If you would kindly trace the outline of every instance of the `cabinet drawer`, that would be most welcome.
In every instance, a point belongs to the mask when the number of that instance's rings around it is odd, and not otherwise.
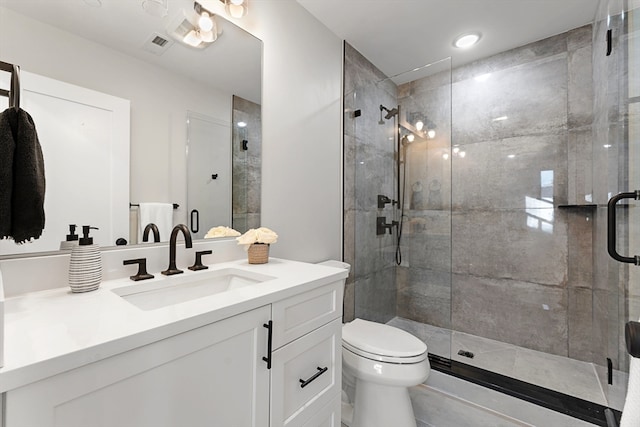
[[[327,405],[336,397],[340,395],[341,367],[341,318],[334,321],[277,350],[273,354],[271,389],[272,400],[271,423],[272,427],[278,426],[289,427],[305,425],[314,414]]]
[[[338,393],[330,403],[321,409],[310,418],[302,427],[341,427],[341,395]]]
[[[273,348],[276,349],[308,333],[333,320],[342,316],[342,304],[344,285],[344,279],[308,292],[277,302],[272,305],[273,333]]]

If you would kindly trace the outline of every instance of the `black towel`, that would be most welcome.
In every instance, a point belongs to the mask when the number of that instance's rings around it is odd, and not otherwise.
[[[0,114],[0,239],[11,238],[17,243],[24,243],[32,238],[36,239],[40,237],[45,223],[44,207],[45,185],[44,161],[34,122],[30,115],[22,109],[9,108]]]

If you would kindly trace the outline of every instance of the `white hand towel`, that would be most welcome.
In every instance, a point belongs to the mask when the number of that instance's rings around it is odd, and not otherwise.
[[[142,243],[142,234],[147,224],[153,223],[158,227],[160,235],[160,241],[164,242],[169,240],[171,231],[173,227],[173,205],[170,203],[139,203],[139,219],[138,242]],[[153,233],[150,233],[148,241],[153,242]]]
[[[640,427],[640,359],[632,357],[630,357],[630,364],[628,388],[621,420],[620,427]]]

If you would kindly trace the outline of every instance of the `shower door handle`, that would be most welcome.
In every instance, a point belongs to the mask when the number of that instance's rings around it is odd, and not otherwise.
[[[636,190],[633,192],[619,193],[611,198],[608,202],[607,208],[608,218],[607,236],[608,250],[609,255],[614,259],[620,262],[634,264],[639,267],[640,263],[640,256],[636,255],[632,257],[626,257],[619,254],[616,249],[616,237],[617,233],[616,226],[616,206],[617,202],[623,199],[631,199],[640,200],[640,190]]]

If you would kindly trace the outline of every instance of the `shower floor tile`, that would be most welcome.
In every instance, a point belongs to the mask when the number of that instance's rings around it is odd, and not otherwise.
[[[425,342],[430,353],[507,376],[618,410],[622,410],[623,398],[626,390],[627,374],[618,371],[614,372],[615,387],[602,387],[596,368],[593,364],[520,347],[498,341],[428,325],[402,318],[397,317],[388,322],[388,324],[410,332]],[[458,355],[459,350],[469,351],[475,354],[473,358]]]

